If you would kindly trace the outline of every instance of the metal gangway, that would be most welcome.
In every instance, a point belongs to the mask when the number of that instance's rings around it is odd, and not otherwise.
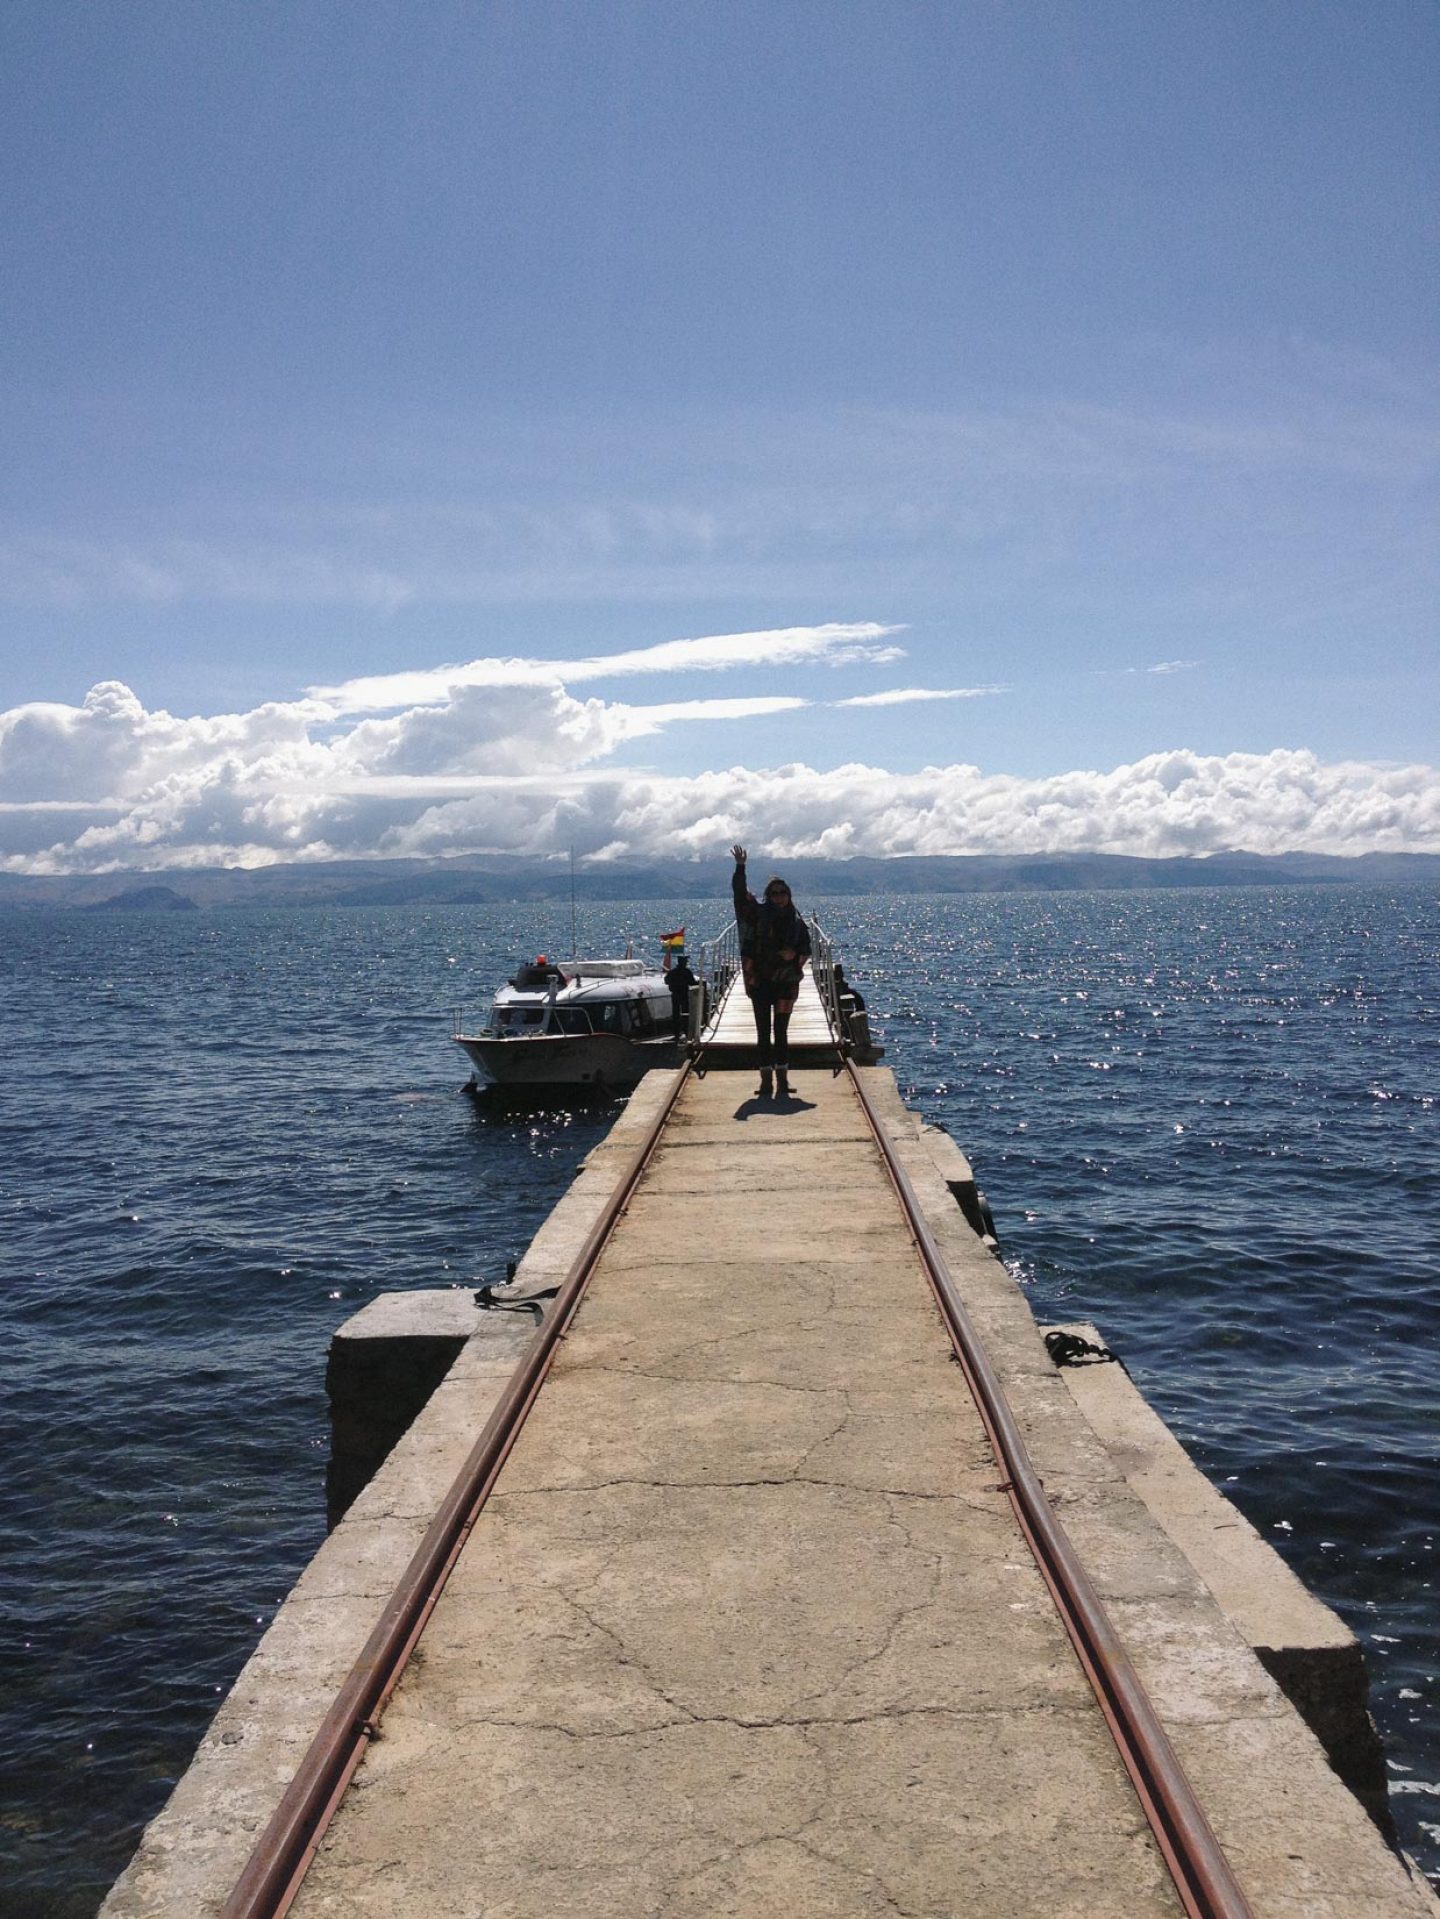
[[[700,984],[692,996],[690,1050],[699,1071],[751,1068],[758,1058],[755,1026],[742,975],[738,927],[732,921],[715,937],[699,946],[697,972]],[[805,916],[811,940],[811,962],[801,980],[789,1029],[789,1057],[792,1068],[826,1066],[837,1069],[846,1055],[872,1065],[884,1051],[872,1043],[865,1013],[857,1011],[837,989],[835,942],[814,915]]]

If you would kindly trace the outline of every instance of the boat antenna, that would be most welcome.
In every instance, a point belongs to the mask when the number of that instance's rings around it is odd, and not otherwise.
[[[573,843],[570,848],[570,896],[572,931],[572,962],[578,958],[578,952],[576,928],[575,864]]]

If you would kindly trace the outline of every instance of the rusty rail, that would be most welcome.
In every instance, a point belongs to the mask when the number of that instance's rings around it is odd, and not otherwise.
[[[310,1746],[222,1910],[221,1919],[278,1919],[286,1912],[411,1654],[533,1404],[601,1252],[653,1152],[690,1070],[681,1070],[567,1274],[553,1305],[455,1480]],[[1006,1477],[1005,1490],[1103,1713],[1184,1907],[1192,1919],[1253,1919],[1251,1909],[1089,1577],[1043,1490],[1005,1395],[903,1166],[853,1062],[843,1062],[887,1168],[989,1438]]]
[[[1192,1919],[1253,1919],[1251,1909],[1142,1684],[1073,1545],[1045,1493],[1003,1389],[893,1145],[855,1067],[848,1057],[844,1064],[888,1170],[988,1436],[1005,1476],[1004,1488],[1101,1709],[1185,1909]]]
[[[577,1254],[545,1318],[448,1492],[270,1819],[223,1908],[220,1919],[280,1919],[291,1904],[315,1850],[375,1732],[377,1722],[469,1536],[549,1370],[557,1346],[577,1308],[598,1258],[653,1152],[691,1068],[682,1066],[646,1135],[627,1162],[620,1181]]]

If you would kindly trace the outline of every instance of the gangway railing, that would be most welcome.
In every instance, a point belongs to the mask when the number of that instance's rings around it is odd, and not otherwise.
[[[700,983],[694,991],[690,1032],[690,1049],[699,1077],[704,1077],[707,1059],[727,1023],[724,1009],[738,985],[743,969],[741,934],[732,922],[711,940],[704,943],[697,953]],[[810,980],[800,996],[813,991],[824,1022],[826,1048],[834,1048],[836,1070],[852,1050],[851,1031],[837,982],[838,964],[832,939],[816,917],[805,917],[810,940]],[[868,1042],[859,1051],[863,1062],[870,1061]],[[807,1044],[812,1050],[816,1043],[813,1034]]]
[[[812,970],[824,1010],[841,1058],[852,1058],[859,1065],[875,1064],[883,1055],[884,1049],[872,1035],[867,1012],[857,1005],[853,990],[843,977],[833,941],[812,915],[808,920],[812,941]]]
[[[841,1015],[838,992],[835,983],[835,955],[833,942],[814,915],[807,918],[811,941],[811,969],[832,1038],[841,1054],[849,1049],[849,1040]]]
[[[700,1007],[692,1011],[690,1034],[692,1044],[700,1041],[718,1016],[720,1006],[731,985],[741,971],[739,935],[735,921],[731,920],[713,937],[698,947],[696,971],[701,984]]]
[[[712,999],[718,999],[730,982],[740,970],[740,953],[738,927],[732,919],[714,936],[700,945],[697,955],[697,974],[710,986]]]
[[[699,947],[697,975],[707,988],[705,1022],[710,1023],[726,991],[741,970],[740,942],[737,924],[730,922],[719,934]],[[840,1045],[844,1043],[844,1025],[834,977],[836,965],[834,943],[815,916],[807,916],[806,923],[811,937],[811,971],[832,1038]]]

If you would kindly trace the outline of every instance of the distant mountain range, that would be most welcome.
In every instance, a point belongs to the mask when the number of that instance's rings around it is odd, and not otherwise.
[[[303,908],[317,906],[455,905],[567,899],[572,885],[569,863],[508,856],[470,855],[441,860],[358,861],[276,866],[252,870],[217,868],[52,877],[0,874],[0,908],[171,911],[191,908]],[[1097,854],[826,860],[796,859],[777,862],[802,900],[894,894],[1106,890],[1252,886],[1440,883],[1440,854],[1377,854],[1347,858],[1299,853],[1269,856],[1236,853],[1199,858],[1154,859]],[[578,900],[727,899],[729,861],[652,861],[576,865],[574,888]],[[755,876],[763,882],[772,863],[756,861]]]

